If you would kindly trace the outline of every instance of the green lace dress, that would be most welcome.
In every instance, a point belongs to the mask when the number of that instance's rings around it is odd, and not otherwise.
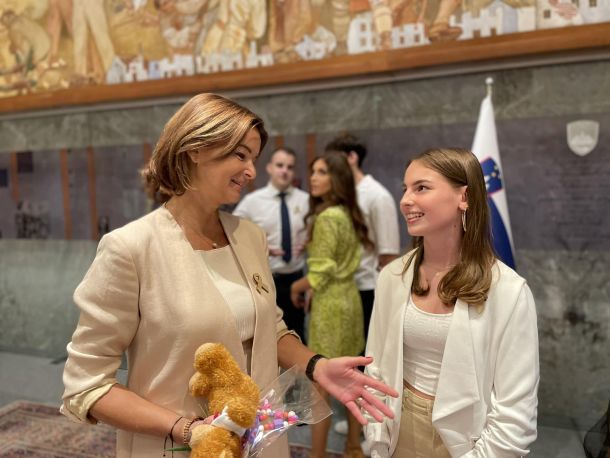
[[[308,270],[307,277],[313,289],[308,338],[308,346],[314,351],[328,357],[349,356],[358,356],[364,350],[363,314],[360,296],[354,280],[354,274],[360,264],[361,246],[346,208],[342,206],[333,206],[324,210],[316,217],[311,240],[307,247],[308,257]]]

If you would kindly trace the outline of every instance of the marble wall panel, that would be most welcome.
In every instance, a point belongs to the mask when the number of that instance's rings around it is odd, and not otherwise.
[[[8,240],[0,240],[0,317],[0,349],[55,358],[63,356],[78,319],[78,312],[72,301],[73,292],[94,258],[97,242],[87,241],[41,240]]]
[[[34,116],[30,118],[8,119],[0,121],[0,150],[4,152],[30,150],[35,151],[86,146],[90,142],[89,125],[86,113],[71,113],[54,116]]]
[[[141,144],[150,140],[151,131],[150,126],[150,113],[155,110],[151,107],[122,110],[112,110],[95,112],[91,112],[87,114],[90,131],[90,144],[93,146],[101,146],[124,145]]]
[[[377,106],[373,86],[363,86],[355,88],[345,88],[303,93],[285,94],[272,96],[236,99],[263,118],[270,135],[287,135],[312,132],[326,132],[340,130],[347,127],[351,129],[365,129],[375,127],[377,118]]]
[[[581,430],[589,429],[607,407],[610,396],[610,318],[610,273],[607,268],[610,263],[610,251],[583,251],[579,252],[540,250],[517,250],[517,261],[520,273],[527,278],[536,301],[539,331],[541,378],[539,390],[539,414],[541,424],[564,426],[566,421],[572,422],[571,426]]]

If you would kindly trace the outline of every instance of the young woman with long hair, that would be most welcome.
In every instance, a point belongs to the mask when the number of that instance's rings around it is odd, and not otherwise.
[[[367,235],[367,228],[356,201],[355,183],[352,172],[344,155],[337,153],[328,153],[313,162],[311,166],[310,189],[310,210],[306,217],[309,232],[308,255],[308,275],[292,284],[291,292],[294,304],[302,307],[301,294],[312,288],[313,293],[309,326],[308,345],[314,352],[329,356],[356,356],[364,350],[363,315],[361,301],[354,277],[360,261],[361,245],[372,247],[372,243]],[[312,458],[324,457],[330,423],[328,419],[312,427]],[[361,430],[359,424],[352,415],[348,413],[348,435],[345,456],[354,457],[363,457],[359,439]]]
[[[410,161],[404,176],[404,193],[400,205],[413,241],[413,250],[384,268],[378,282],[366,353],[376,360],[365,372],[403,392],[402,400],[385,399],[396,415],[393,419],[365,426],[366,437],[372,444],[372,457],[428,457],[433,458],[460,457],[518,457],[528,453],[528,446],[536,439],[537,391],[539,375],[537,325],[534,300],[525,280],[496,258],[492,246],[485,180],[478,160],[471,152],[460,149],[430,149]]]

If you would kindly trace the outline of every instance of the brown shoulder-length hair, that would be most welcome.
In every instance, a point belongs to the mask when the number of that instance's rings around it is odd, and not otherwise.
[[[262,119],[246,108],[233,101],[218,95],[209,93],[202,93],[191,98],[172,116],[165,126],[149,162],[141,172],[148,194],[160,202],[165,202],[174,195],[182,195],[187,189],[191,189],[191,172],[193,164],[187,152],[203,148],[215,151],[215,159],[222,159],[233,151],[250,129],[256,128],[261,138],[261,151],[265,145],[268,138]]]
[[[496,258],[492,247],[489,210],[484,176],[478,160],[474,154],[468,150],[455,148],[436,148],[427,150],[411,160],[407,166],[416,161],[439,173],[454,187],[467,186],[466,192],[468,207],[466,214],[466,231],[462,234],[459,261],[443,278],[438,286],[438,296],[444,304],[454,304],[458,298],[471,305],[482,305],[487,298],[492,278],[492,267]],[[403,273],[404,274],[412,262],[414,263],[414,274],[411,291],[418,295],[426,295],[429,291],[429,286],[422,288],[419,268],[425,256],[423,237],[413,237],[414,250],[407,260]]]
[[[359,240],[366,248],[373,249],[374,245],[368,235],[368,230],[363,216],[357,203],[355,183],[352,171],[344,154],[335,152],[328,152],[321,156],[315,158],[310,165],[310,174],[313,170],[313,166],[317,161],[322,160],[326,163],[330,177],[331,189],[330,194],[326,200],[321,197],[315,197],[310,194],[309,203],[309,210],[304,219],[308,228],[308,239],[311,240],[313,229],[315,222],[315,217],[328,207],[339,205],[346,207]]]

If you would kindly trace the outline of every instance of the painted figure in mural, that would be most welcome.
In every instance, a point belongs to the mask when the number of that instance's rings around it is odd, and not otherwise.
[[[73,17],[72,4],[72,0],[49,0],[49,8],[47,14],[46,28],[51,40],[51,48],[49,53],[48,62],[51,67],[65,66],[65,61],[58,56],[62,27],[63,25],[70,36],[73,36],[72,17]]]
[[[24,14],[17,15],[12,9],[5,9],[0,16],[0,24],[5,30],[8,43],[7,51],[2,60],[8,63],[0,72],[5,84],[0,87],[3,91],[16,91],[16,94],[30,92],[37,83],[40,74],[44,73],[46,60],[51,46],[49,37],[43,27],[35,21]]]
[[[3,12],[0,18],[1,23],[8,31],[10,43],[10,49],[19,65],[23,65],[32,67],[41,62],[48,56],[51,45],[49,37],[44,28],[36,22],[24,15],[18,15],[12,10],[8,9]]]
[[[254,223],[219,210],[220,206],[238,202],[242,190],[256,177],[255,163],[268,138],[261,119],[241,105],[214,94],[199,94],[188,101],[167,123],[143,174],[150,191],[162,195],[163,205],[139,219],[106,234],[101,240],[93,264],[73,295],[81,314],[69,347],[63,378],[65,389],[61,411],[75,421],[90,424],[99,421],[118,427],[116,457],[164,457],[164,438],[171,436],[176,443],[189,443],[192,427],[201,425],[202,399],[188,395],[195,350],[206,341],[225,344],[241,368],[261,387],[267,387],[278,375],[278,367],[297,367],[343,403],[363,422],[366,410],[380,421],[384,415],[394,416],[368,389],[396,395],[395,391],[359,372],[358,366],[372,363],[369,357],[322,358],[302,344],[296,335],[287,329],[279,309],[268,261],[267,240],[264,231]],[[263,451],[262,458],[289,458],[288,444],[285,435]],[[126,352],[129,365],[129,376],[126,386],[117,382],[117,371]]]
[[[114,46],[109,33],[107,19],[103,0],[79,0],[73,3],[72,14],[74,57],[74,72],[72,84],[81,84],[91,82],[101,83],[105,81],[106,73],[110,68],[115,55]]]
[[[271,51],[274,55],[274,61],[277,63],[294,62],[301,59],[295,50],[295,46],[303,39],[306,34],[311,34],[312,23],[313,17],[311,4],[310,0],[271,0],[269,10],[269,24],[268,43]]]
[[[527,455],[530,444],[536,439],[539,370],[537,318],[534,300],[525,279],[497,259],[492,248],[485,180],[478,159],[469,151],[458,149],[432,149],[422,153],[410,162],[404,176],[404,193],[400,205],[415,249],[384,267],[379,277],[366,352],[376,361],[364,371],[403,392],[402,399],[388,399],[396,418],[365,426],[366,439],[372,443],[371,456],[375,458],[449,457],[514,457]]]
[[[255,40],[263,36],[266,30],[267,16],[266,0],[220,0],[216,15],[203,41],[202,54],[213,54],[222,52],[233,53],[243,53],[247,51],[248,40]]]
[[[461,0],[440,0],[436,14],[431,24],[427,29],[427,36],[430,41],[447,41],[456,40],[461,35],[462,31],[460,27],[450,25],[450,17],[461,5]]]
[[[170,54],[187,54],[191,55],[196,52],[195,48],[202,29],[203,20],[210,3],[218,0],[154,0],[155,7],[158,11],[158,18],[160,30],[170,49]]]
[[[336,40],[335,55],[343,55],[348,52],[347,43],[349,28],[351,20],[350,5],[353,0],[329,0],[331,7],[332,32],[333,32]],[[316,12],[319,15],[327,0],[311,0]]]
[[[370,0],[371,7],[373,14],[373,23],[379,39],[379,49],[391,49],[392,45],[392,38],[393,14],[391,6],[391,0]]]
[[[114,81],[117,73],[120,73],[123,66],[127,66],[127,72],[131,68],[133,81],[147,79],[148,75],[143,75],[146,70],[146,62],[157,61],[170,56],[171,48],[162,35],[159,24],[159,12],[153,0],[105,0],[105,7],[110,35],[113,43],[116,57],[113,61],[111,68],[106,74],[107,81]],[[139,60],[143,63],[142,70],[133,70]]]

